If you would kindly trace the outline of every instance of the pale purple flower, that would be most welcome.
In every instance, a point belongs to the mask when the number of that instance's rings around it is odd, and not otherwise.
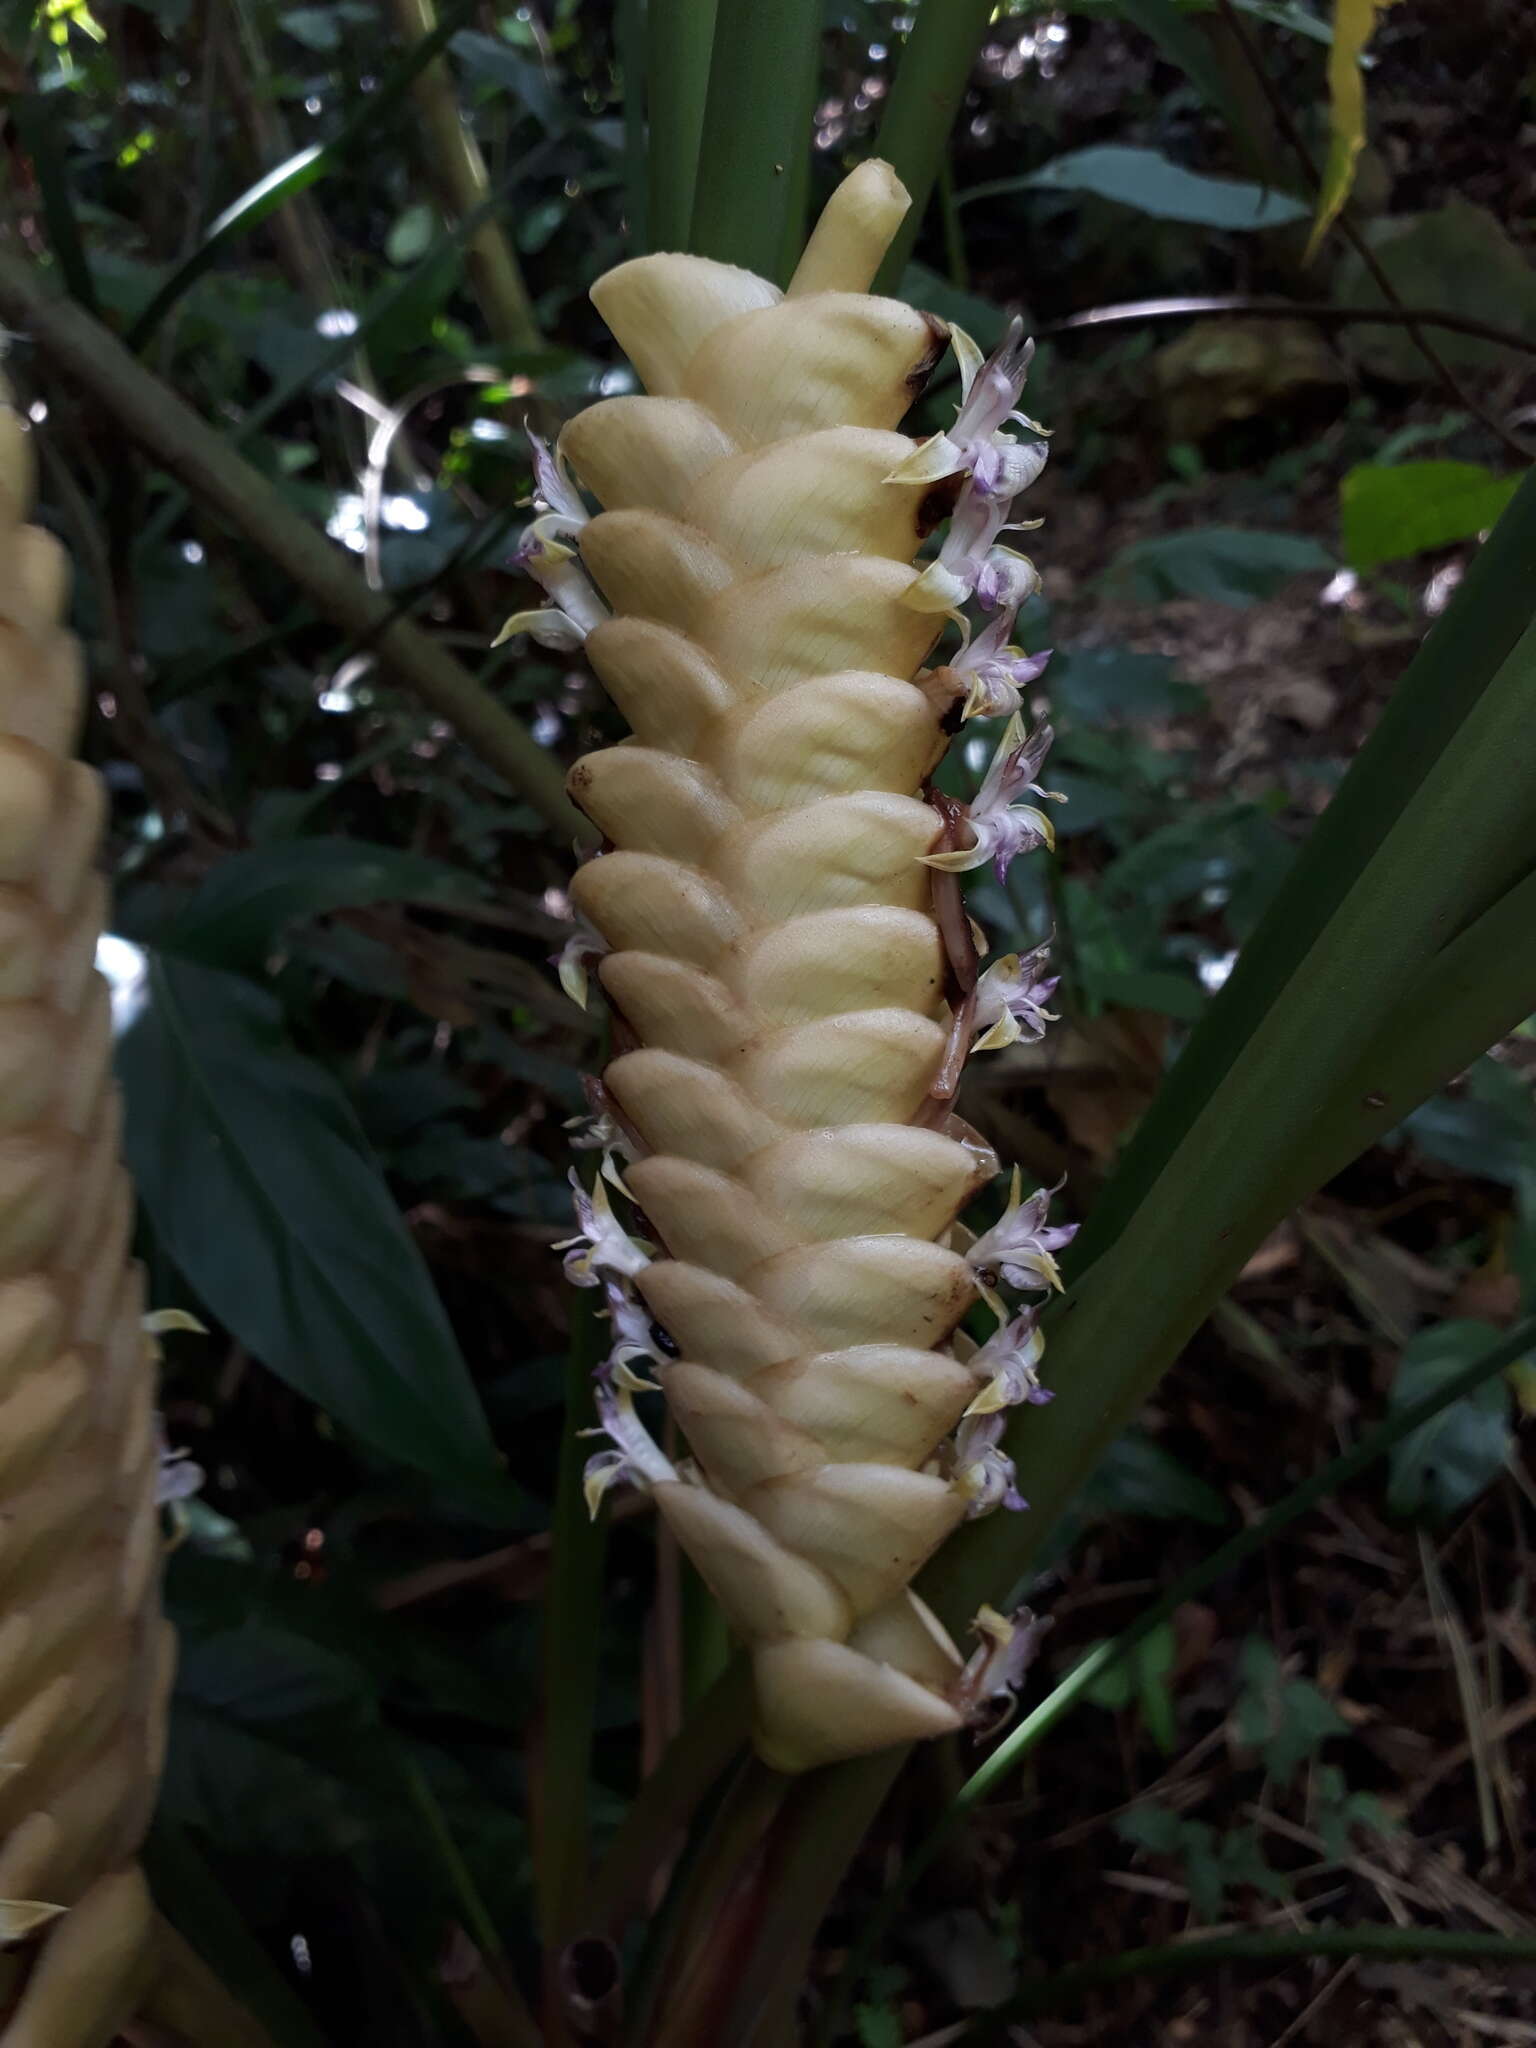
[[[521,632],[554,651],[572,651],[583,644],[589,633],[611,616],[573,551],[558,536],[570,523],[558,515],[546,515],[532,522],[509,559],[509,566],[537,582],[552,602],[547,608],[516,613],[505,622],[492,645],[500,645]]]
[[[960,1424],[955,1435],[953,1484],[967,1498],[966,1519],[976,1519],[1003,1507],[1018,1513],[1029,1506],[1017,1490],[1015,1462],[1000,1448],[1006,1417],[1001,1411],[977,1416],[968,1415]]]
[[[172,1450],[169,1446],[162,1417],[157,1413],[154,1420],[157,1455],[155,1498],[157,1506],[175,1506],[197,1494],[205,1483],[206,1474],[186,1449]]]
[[[974,1023],[978,1033],[971,1051],[995,1049],[1020,1041],[1034,1045],[1043,1039],[1047,1025],[1057,1019],[1045,1006],[1059,984],[1059,976],[1047,974],[1049,942],[1024,955],[1010,954],[998,960],[981,975],[976,988]]]
[[[1048,455],[1043,441],[1022,443],[1001,430],[1014,420],[1041,436],[1047,430],[1016,410],[1034,353],[1034,341],[1023,339],[1023,322],[1016,317],[998,349],[987,359],[963,330],[952,328],[952,340],[961,364],[962,400],[953,427],[918,444],[892,474],[891,481],[932,482],[963,471],[972,477],[981,493],[1009,499],[1037,479]]]
[[[1033,561],[1014,550],[993,546],[981,563],[975,577],[974,595],[983,610],[989,612],[1001,610],[1015,615],[1021,605],[1041,588],[1041,577]]]
[[[946,872],[966,872],[993,860],[999,881],[1003,881],[1013,859],[1042,845],[1054,848],[1055,830],[1046,814],[1035,807],[1014,802],[1025,791],[1050,801],[1064,801],[1062,794],[1042,788],[1036,780],[1054,737],[1050,725],[1043,723],[1027,737],[1021,719],[1015,716],[1005,729],[981,787],[965,814],[973,839],[972,847],[923,856],[926,864]]]
[[[1023,692],[1041,677],[1052,656],[1052,649],[1031,655],[1010,643],[1016,620],[1016,610],[999,609],[987,625],[947,665],[954,673],[969,679],[969,692],[961,715],[965,719],[1018,714],[1023,708]]]
[[[999,1221],[971,1245],[964,1258],[984,1288],[1001,1283],[1019,1291],[1060,1290],[1062,1283],[1054,1254],[1071,1242],[1079,1227],[1075,1224],[1051,1226],[1046,1221],[1054,1189],[1039,1189],[1026,1201],[1022,1199],[1018,1167],[1014,1168],[1008,1205]]]
[[[589,1196],[574,1168],[569,1171],[578,1226],[578,1234],[553,1246],[564,1253],[563,1268],[568,1279],[577,1287],[597,1287],[606,1274],[628,1279],[644,1270],[651,1260],[647,1251],[625,1231],[614,1215],[601,1171]]]
[[[1038,1368],[1044,1352],[1044,1338],[1038,1327],[1040,1308],[1033,1304],[1003,1326],[967,1360],[968,1369],[985,1383],[966,1412],[968,1417],[990,1415],[1020,1405],[1045,1405],[1054,1395],[1039,1383]]]
[[[1003,1701],[1011,1712],[1015,1693],[1038,1653],[1042,1639],[1053,1623],[1047,1618],[1037,1617],[1028,1607],[1020,1607],[1010,1618],[983,1604],[972,1625],[981,1642],[965,1666],[953,1694],[958,1706],[972,1720],[982,1719],[982,1712],[992,1701]]]

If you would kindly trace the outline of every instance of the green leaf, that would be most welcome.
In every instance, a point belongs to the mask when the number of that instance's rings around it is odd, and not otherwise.
[[[924,264],[912,261],[904,270],[895,294],[907,304],[934,313],[968,333],[983,349],[990,351],[1001,343],[1009,323],[1009,314],[993,302],[961,288]],[[945,376],[948,365],[941,363],[936,375]]]
[[[480,1403],[425,1267],[337,1082],[287,1041],[280,1007],[270,992],[238,976],[157,954],[148,966],[145,1008],[119,1044],[128,1158],[156,1231],[202,1302],[258,1360],[378,1451],[454,1486],[478,1511],[494,1517],[514,1511],[517,1497],[502,1477]]]
[[[420,261],[431,247],[437,231],[437,217],[433,208],[425,202],[417,202],[406,208],[393,223],[385,239],[385,255],[390,264],[403,268]]]
[[[1135,602],[1152,603],[1183,596],[1199,597],[1238,607],[1272,596],[1298,574],[1329,572],[1335,565],[1330,554],[1305,535],[1213,526],[1188,530],[1130,545],[1115,557],[1105,574],[1110,590]]]
[[[247,1914],[231,1899],[188,1828],[175,1824],[163,1807],[144,1849],[144,1861],[158,1907],[217,1975],[221,1983],[248,2008],[279,2048],[334,2048],[316,2027],[301,1999],[282,1975],[251,1928]]]
[[[1204,693],[1198,686],[1176,679],[1173,662],[1166,656],[1115,645],[1069,648],[1056,655],[1047,674],[1055,725],[1077,722],[1096,727],[1113,722],[1186,716],[1204,704]]]
[[[1088,1519],[1115,1514],[1147,1515],[1166,1519],[1187,1518],[1215,1527],[1229,1520],[1226,1502],[1219,1493],[1140,1429],[1127,1429],[1109,1447],[1074,1506]]]
[[[1214,46],[1197,24],[1169,0],[1118,0],[1117,12],[1151,39],[1163,56],[1183,72],[1208,106],[1222,116],[1230,132],[1241,134],[1244,125],[1242,111],[1221,70]]]
[[[1389,1463],[1388,1503],[1395,1513],[1442,1521],[1477,1497],[1502,1471],[1511,1446],[1508,1393],[1504,1379],[1498,1376],[1441,1411],[1393,1448]],[[1452,1379],[1488,1346],[1489,1331],[1485,1323],[1454,1319],[1422,1332],[1403,1350],[1389,1397],[1390,1411],[1409,1406]]]
[[[1221,229],[1247,231],[1280,227],[1305,217],[1306,209],[1298,201],[1247,181],[1216,177],[1187,170],[1155,150],[1108,143],[1070,152],[1027,174],[973,187],[957,195],[957,204],[1027,190],[1075,191],[1110,200],[1157,218]]]
[[[1317,211],[1303,260],[1310,261],[1348,198],[1365,138],[1365,96],[1360,61],[1378,16],[1393,0],[1335,0],[1333,37],[1327,68],[1330,102],[1330,134],[1329,147],[1318,196]]]
[[[216,865],[154,938],[158,946],[210,966],[259,969],[292,921],[338,910],[411,899],[447,904],[474,899],[485,892],[474,877],[443,862],[405,850],[353,840],[312,838],[271,842],[231,854]]]
[[[1302,1763],[1315,1756],[1327,1739],[1348,1732],[1348,1724],[1317,1686],[1307,1679],[1286,1677],[1272,1645],[1257,1636],[1246,1639],[1239,1660],[1245,1687],[1233,1713],[1234,1729],[1241,1744],[1258,1752],[1267,1771],[1282,1785],[1289,1785]]]
[[[1360,465],[1347,472],[1340,489],[1341,526],[1346,560],[1360,572],[1472,537],[1492,527],[1520,485],[1521,476],[1501,476],[1478,464],[1446,460],[1424,460],[1390,465]]]
[[[335,8],[310,6],[289,10],[279,17],[279,25],[289,35],[308,49],[319,54],[330,54],[340,49],[343,37],[343,27]]]

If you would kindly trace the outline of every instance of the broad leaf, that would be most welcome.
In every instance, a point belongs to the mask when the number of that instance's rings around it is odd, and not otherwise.
[[[229,855],[215,867],[155,938],[160,947],[212,966],[258,968],[290,922],[336,910],[413,899],[447,903],[483,894],[475,878],[442,862],[404,850],[354,840],[313,838],[271,842]]]
[[[1478,464],[1441,460],[1426,460],[1389,465],[1360,465],[1345,474],[1340,491],[1341,525],[1346,560],[1359,571],[1471,538],[1492,526],[1519,487],[1520,476],[1500,476]]]
[[[1316,541],[1298,534],[1206,526],[1132,544],[1117,555],[1106,573],[1110,588],[1134,601],[1150,603],[1183,596],[1199,597],[1238,607],[1272,596],[1297,574],[1327,572],[1335,566],[1331,557]]]
[[[1023,190],[1079,191],[1119,203],[1157,218],[1228,230],[1254,230],[1281,227],[1304,217],[1306,209],[1296,200],[1250,182],[1206,175],[1185,169],[1156,150],[1107,144],[1070,152],[1025,175],[974,187],[958,196],[961,202]]]
[[[1389,1460],[1388,1503],[1396,1513],[1441,1521],[1477,1497],[1502,1471],[1511,1443],[1505,1378],[1497,1376],[1471,1394],[1449,1405],[1394,1447]],[[1391,1410],[1408,1406],[1454,1377],[1489,1347],[1489,1326],[1473,1320],[1452,1320],[1421,1332],[1403,1351],[1388,1399]]]
[[[240,977],[160,954],[150,958],[144,1010],[119,1044],[128,1158],[157,1232],[201,1301],[256,1358],[377,1450],[455,1486],[479,1513],[506,1514],[516,1502],[502,1478],[480,1403],[425,1267],[336,1080],[287,1041],[280,1006],[267,991]]]

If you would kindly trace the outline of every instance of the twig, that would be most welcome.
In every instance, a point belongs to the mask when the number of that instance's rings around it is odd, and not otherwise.
[[[1231,294],[1164,297],[1118,302],[1091,308],[1037,328],[1039,336],[1057,336],[1096,327],[1166,319],[1223,316],[1238,318],[1298,320],[1329,327],[1357,324],[1438,327],[1536,358],[1536,337],[1443,309],[1399,306],[1363,307],[1297,301],[1285,298]]]
[[[0,253],[0,317],[35,338],[64,376],[86,392],[154,459],[289,575],[332,622],[372,639],[381,660],[420,701],[442,718],[564,837],[590,841],[592,831],[567,800],[561,769],[518,720],[432,638],[392,613],[389,601],[371,590],[337,551],[287,506],[274,486],[241,458],[164,384],[147,372],[103,326],[44,287],[27,264]]]
[[[1496,421],[1464,387],[1426,335],[1419,320],[1408,313],[1394,284],[1356,223],[1347,199],[1338,216],[1338,226],[1388,304],[1398,310],[1407,333],[1450,394],[1488,429],[1509,452],[1523,462],[1530,462],[1533,453]],[[1276,88],[1233,0],[1217,0],[1219,11],[1269,105],[1279,131],[1302,166],[1314,192],[1321,190],[1321,176],[1312,154],[1280,92]]]

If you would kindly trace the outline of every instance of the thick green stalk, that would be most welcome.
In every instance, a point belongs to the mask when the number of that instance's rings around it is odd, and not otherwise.
[[[647,164],[649,179],[645,246],[656,251],[689,249],[715,26],[715,0],[648,0],[646,15],[646,76],[649,143]]]
[[[439,54],[419,71],[412,84],[426,139],[425,162],[447,223],[474,213],[488,197],[490,189],[484,159],[460,109],[446,55]],[[515,349],[540,347],[542,337],[515,254],[495,217],[486,217],[470,236],[466,252],[466,268],[491,334]],[[433,0],[391,0],[402,35],[412,44],[431,38],[438,25]]]
[[[1296,1163],[1295,1176],[1309,1189],[1321,1185],[1380,1136],[1383,1121],[1395,1122],[1517,1025],[1536,1008],[1536,973],[1531,936],[1536,930],[1536,870],[1532,871],[1436,956],[1423,990],[1387,1021],[1354,1071],[1339,1083],[1310,1125],[1311,1142]]]
[[[1336,1493],[1435,1416],[1523,1358],[1536,1344],[1536,1318],[1528,1318],[1437,1388],[1379,1421],[1347,1452],[1321,1466],[1260,1517],[1183,1574],[1127,1627],[1088,1654],[1012,1731],[972,1774],[894,1879],[888,1879],[843,1974],[818,2039],[833,2042],[862,1982],[912,1889],[962,1822],[1085,1697],[1106,1673],[1122,1665],[1152,1632],[1223,1576],[1266,1548],[1284,1530],[1323,1500]]]
[[[1123,1427],[1263,1236],[1307,1188],[1296,1176],[1309,1118],[1370,1052],[1383,1026],[1407,1001],[1433,998],[1425,983],[1438,951],[1536,860],[1536,751],[1524,742],[1536,693],[1536,632],[1531,628],[1476,700],[1410,809],[1391,827],[1246,1045],[1243,1056],[1212,1086],[1175,1152],[1120,1236],[1071,1288],[1051,1323],[1050,1376],[1057,1399],[1033,1411],[1011,1444],[1032,1515],[973,1523],[943,1551],[931,1575],[931,1591],[946,1618],[959,1623],[982,1597],[999,1597],[1019,1575],[1112,1436]],[[1365,1100],[1360,1127],[1386,1130],[1404,1112]]]
[[[804,237],[808,162],[819,70],[821,19],[819,0],[718,0],[689,247],[695,251],[784,283]]]
[[[875,153],[891,164],[912,196],[912,206],[876,279],[876,290],[894,291],[909,260],[983,36],[994,10],[994,0],[927,0],[916,10],[916,20],[899,63],[878,134]]]
[[[590,842],[592,830],[568,802],[561,768],[520,723],[432,638],[396,615],[389,598],[371,591],[345,557],[290,509],[272,483],[246,463],[169,388],[143,368],[115,338],[78,307],[48,292],[31,266],[0,253],[0,316],[30,336],[62,375],[82,390],[158,463],[293,579],[331,621],[367,639],[396,680],[445,721],[564,837]]]
[[[690,1712],[683,1726],[637,1794],[596,1873],[587,1901],[591,1925],[616,1935],[645,1902],[653,1879],[669,1858],[700,1804],[743,1748],[748,1734],[752,1693],[750,1667],[744,1656],[737,1656]]]
[[[1165,1164],[1203,1101],[1232,1064],[1290,978],[1388,827],[1414,802],[1446,744],[1474,707],[1529,623],[1536,603],[1536,478],[1527,477],[1398,684],[1390,703],[1300,853],[1260,928],[1243,949],[1234,972],[1200,1023],[1133,1139],[1112,1181],[1099,1198],[1068,1260],[1069,1269],[1083,1269],[1120,1231]],[[1476,811],[1467,820],[1469,843],[1475,834]]]

